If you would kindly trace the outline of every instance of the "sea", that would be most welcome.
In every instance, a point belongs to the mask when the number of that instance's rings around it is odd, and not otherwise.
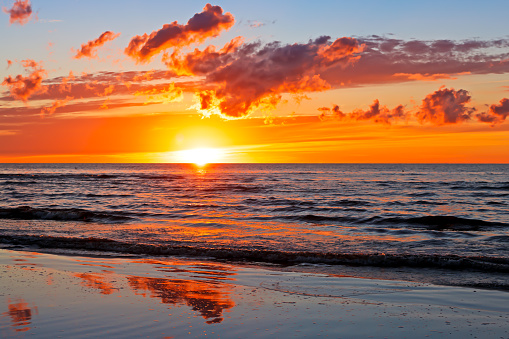
[[[0,164],[0,248],[35,250],[54,253],[149,257],[181,257],[266,267],[271,269],[328,275],[409,281],[509,291],[509,164],[210,164],[203,166],[188,164]]]

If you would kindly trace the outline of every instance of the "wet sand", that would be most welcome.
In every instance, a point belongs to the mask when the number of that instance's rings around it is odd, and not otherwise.
[[[68,338],[103,337],[136,338],[140,337],[159,338],[206,337],[235,338],[265,337],[270,338],[314,337],[351,338],[439,338],[448,337],[509,338],[509,292],[442,286],[409,282],[367,279],[292,272],[206,261],[168,258],[150,259],[135,257],[110,257],[58,255],[1,249],[0,254],[0,337]]]

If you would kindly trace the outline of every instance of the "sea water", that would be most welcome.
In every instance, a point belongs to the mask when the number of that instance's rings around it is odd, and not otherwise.
[[[148,256],[182,256],[312,271],[320,273],[420,281],[501,289],[509,289],[509,165],[473,164],[211,164],[201,167],[190,164],[0,164],[0,242],[5,247],[21,247],[73,251],[85,250]]]

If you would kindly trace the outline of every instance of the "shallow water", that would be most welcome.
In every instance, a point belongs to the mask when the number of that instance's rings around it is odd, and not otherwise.
[[[0,169],[0,242],[54,248],[65,248],[112,251],[152,255],[208,256],[221,259],[271,263],[332,265],[330,269],[339,264],[385,267],[432,268],[475,273],[489,286],[491,282],[498,288],[509,288],[509,281],[499,278],[509,271],[509,165],[359,164],[225,164],[202,167],[174,164],[1,164]],[[461,284],[461,275],[456,275],[454,284]]]
[[[377,337],[398,338],[420,337],[435,338],[452,337],[507,338],[509,315],[507,307],[509,294],[498,291],[456,287],[448,287],[404,281],[388,281],[329,275],[292,272],[197,259],[167,258],[142,258],[126,254],[121,256],[66,256],[24,251],[0,250],[0,337],[73,338],[108,337],[131,338],[181,338],[185,337],[250,338],[328,337],[339,338]]]

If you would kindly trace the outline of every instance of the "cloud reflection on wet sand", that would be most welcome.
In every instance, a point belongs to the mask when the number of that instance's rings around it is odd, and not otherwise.
[[[10,298],[8,301],[8,311],[2,314],[11,318],[12,325],[16,332],[25,332],[31,330],[31,324],[32,316],[38,314],[38,310],[36,306],[31,306],[22,298],[11,300]]]

